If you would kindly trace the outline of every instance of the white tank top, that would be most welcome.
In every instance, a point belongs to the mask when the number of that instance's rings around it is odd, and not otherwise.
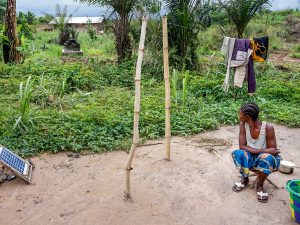
[[[252,138],[250,131],[250,129],[248,123],[245,123],[246,134],[247,146],[257,149],[265,149],[266,147],[266,122],[262,122],[261,128],[260,130],[259,137],[256,139]]]

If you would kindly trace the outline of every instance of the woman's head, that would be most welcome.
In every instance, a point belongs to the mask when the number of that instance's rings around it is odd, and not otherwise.
[[[247,103],[243,105],[242,105],[240,109],[240,121],[243,122],[249,122],[249,120],[257,121],[259,114],[259,107],[254,103]]]

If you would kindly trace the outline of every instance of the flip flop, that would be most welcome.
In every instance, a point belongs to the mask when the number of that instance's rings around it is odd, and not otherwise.
[[[261,192],[257,192],[257,198],[259,202],[263,203],[267,203],[268,201],[268,193],[264,191],[259,191]]]
[[[238,192],[242,191],[245,187],[247,185],[245,185],[240,182],[236,182],[234,186],[232,188],[233,191]]]

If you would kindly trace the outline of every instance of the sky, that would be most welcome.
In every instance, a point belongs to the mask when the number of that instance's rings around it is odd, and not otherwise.
[[[72,13],[74,17],[75,16],[96,16],[109,15],[109,11],[108,13],[106,9],[100,7],[92,6],[87,6],[86,4],[82,4],[76,3],[72,0],[17,0],[17,11],[23,11],[25,12],[30,11],[39,16],[40,16],[44,15],[44,11],[45,12],[49,14],[55,14],[55,8],[56,4],[59,4],[63,8],[66,4],[68,7],[68,13]]]
[[[44,15],[43,11],[53,15],[55,11],[55,6],[58,2],[61,6],[68,5],[68,12],[71,13],[77,8],[79,9],[72,16],[94,16],[109,15],[108,10],[103,8],[92,6],[87,6],[86,4],[82,4],[76,3],[72,0],[17,0],[17,11],[23,11],[25,12],[30,11],[39,16]],[[296,8],[300,9],[300,0],[272,0],[272,10],[279,10],[291,8]]]

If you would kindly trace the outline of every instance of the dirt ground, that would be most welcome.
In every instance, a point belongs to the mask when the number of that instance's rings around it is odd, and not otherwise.
[[[265,186],[270,195],[268,204],[259,203],[256,199],[256,193],[254,189],[248,188],[239,193],[235,193],[231,189],[235,181],[239,180],[231,158],[231,151],[237,148],[238,127],[224,127],[216,131],[208,132],[188,138],[176,137],[172,138],[172,162],[164,161],[164,146],[161,140],[148,142],[147,144],[157,144],[139,147],[133,163],[132,180],[132,202],[124,201],[123,197],[124,185],[124,168],[127,157],[126,152],[113,152],[105,154],[82,155],[78,158],[68,156],[68,152],[54,155],[46,154],[32,159],[36,165],[32,185],[27,185],[20,178],[0,185],[0,224],[7,225],[23,224],[30,225],[68,225],[199,225],[238,225],[242,224],[261,225],[279,225],[296,224],[290,219],[289,196],[284,187],[287,180],[291,179],[300,178],[300,168],[296,168],[293,175],[287,175],[277,172],[269,177],[281,188],[277,190],[267,182]],[[284,159],[292,161],[299,166],[300,162],[300,129],[289,129],[283,126],[276,126],[277,140]]]

